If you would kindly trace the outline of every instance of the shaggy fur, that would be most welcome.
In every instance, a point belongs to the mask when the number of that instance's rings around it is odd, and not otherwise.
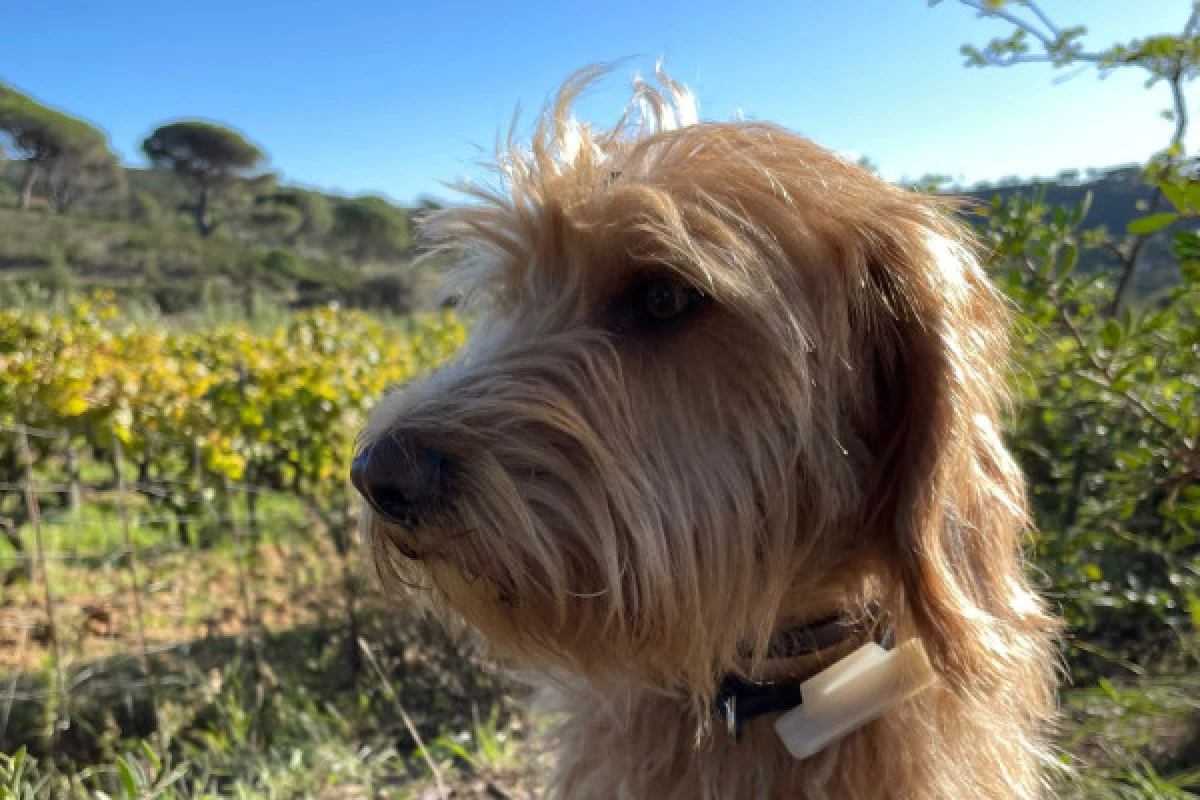
[[[1034,798],[1051,755],[1044,734],[1054,706],[1054,623],[1025,578],[1019,540],[1027,524],[1021,477],[998,432],[1009,317],[972,255],[970,239],[939,199],[902,190],[779,127],[756,122],[697,123],[691,95],[665,77],[635,84],[631,108],[611,130],[583,126],[570,113],[574,98],[600,71],[591,69],[567,82],[525,146],[510,139],[501,149],[496,187],[470,189],[475,202],[433,216],[425,230],[461,257],[457,281],[477,326],[462,357],[432,377],[385,398],[362,437],[364,449],[399,431],[435,443],[450,464],[444,496],[409,526],[366,514],[376,564],[389,586],[415,587],[483,632],[498,652],[541,674],[560,724],[556,786],[564,798],[834,798]],[[782,664],[764,658],[774,632],[843,609],[866,615],[874,606],[890,613],[899,640],[921,638],[940,677],[935,686],[809,760],[794,761],[776,739],[770,717],[750,722],[741,742],[733,742],[709,710],[720,675],[808,677],[839,651]],[[639,285],[656,276],[703,292],[704,306],[676,326],[644,331],[629,316]]]

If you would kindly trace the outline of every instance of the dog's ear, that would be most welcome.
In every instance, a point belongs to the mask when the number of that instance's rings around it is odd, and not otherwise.
[[[936,215],[928,225],[916,219],[873,235],[856,310],[868,348],[874,400],[866,438],[875,464],[867,483],[865,527],[875,534],[897,591],[893,602],[925,644],[938,670],[955,686],[971,685],[1000,660],[1019,657],[1021,648],[1034,646],[1036,630],[1046,620],[1022,573],[1020,535],[1025,525],[1022,481],[999,436],[1009,317],[954,225]]]

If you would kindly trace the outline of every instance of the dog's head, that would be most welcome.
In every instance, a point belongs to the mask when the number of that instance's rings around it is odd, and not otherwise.
[[[907,192],[781,128],[756,122],[696,123],[690,95],[668,79],[637,84],[630,112],[611,130],[578,124],[569,109],[590,73],[569,81],[524,147],[510,141],[498,164],[499,185],[473,191],[475,202],[431,217],[425,230],[460,257],[459,282],[475,332],[455,364],[381,401],[362,439],[354,480],[369,502],[366,528],[383,576],[423,587],[483,631],[498,648],[535,664],[565,666],[585,673],[686,681],[703,693],[748,647],[760,656],[779,623],[849,605],[879,603],[893,613],[904,635],[921,636],[942,673],[964,684],[990,661],[1021,658],[1044,619],[1021,575],[1017,537],[1025,514],[1019,478],[996,430],[1008,317],[972,257],[967,236],[937,199]]]

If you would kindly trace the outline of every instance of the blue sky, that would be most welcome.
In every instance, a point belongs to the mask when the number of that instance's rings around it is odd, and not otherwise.
[[[1142,160],[1169,138],[1170,124],[1155,117],[1168,101],[1164,86],[1147,92],[1137,74],[1100,81],[1089,74],[1056,84],[1061,74],[1041,65],[1005,70],[963,69],[958,46],[1006,31],[951,0],[929,9],[924,0],[697,0],[661,2],[458,2],[223,0],[185,3],[156,0],[0,0],[0,79],[104,128],[126,161],[139,164],[138,143],[156,124],[178,117],[203,117],[234,125],[271,153],[271,166],[290,181],[346,192],[380,192],[405,202],[424,192],[448,196],[438,183],[476,175],[475,161],[509,122],[516,105],[535,110],[567,74],[588,63],[635,57],[583,103],[583,114],[603,121],[615,115],[634,69],[649,70],[658,57],[698,95],[702,118],[727,119],[737,113],[781,123],[831,148],[865,154],[892,180],[938,171],[968,182],[1011,175],[1051,175],[1059,170]],[[1188,15],[1189,0],[1043,0],[1042,7],[1064,24],[1087,23],[1097,45],[1149,33],[1179,30]]]

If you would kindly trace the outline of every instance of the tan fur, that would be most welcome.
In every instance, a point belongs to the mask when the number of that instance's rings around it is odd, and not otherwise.
[[[510,138],[500,154],[495,187],[471,189],[475,202],[433,216],[425,230],[462,258],[457,280],[476,328],[462,357],[431,378],[385,398],[362,439],[366,446],[400,426],[438,444],[457,466],[450,498],[415,531],[368,518],[377,566],[388,585],[410,587],[479,628],[499,653],[544,676],[551,707],[562,714],[556,787],[564,798],[905,798],[1033,798],[1051,757],[1044,734],[1054,705],[1054,624],[1025,578],[1019,540],[1027,524],[1021,478],[998,433],[1009,318],[973,257],[969,238],[940,200],[904,191],[779,127],[753,122],[691,124],[687,91],[660,75],[656,85],[637,82],[631,111],[611,130],[593,130],[571,117],[572,101],[600,71],[590,69],[568,82],[525,146]],[[751,721],[742,742],[734,744],[707,711],[722,673],[762,674],[766,644],[780,627],[837,610],[861,610],[877,602],[896,619],[898,638],[921,637],[941,678],[936,686],[808,761],[790,759],[766,719]],[[648,270],[669,271],[708,293],[713,304],[678,331],[650,337],[613,328],[612,313],[630,282]]]

